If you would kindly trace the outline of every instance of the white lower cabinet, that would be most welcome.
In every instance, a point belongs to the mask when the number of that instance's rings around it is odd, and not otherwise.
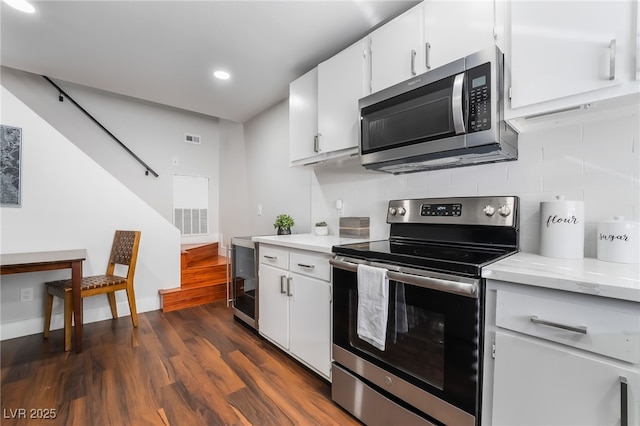
[[[288,349],[289,345],[289,298],[286,292],[286,283],[284,283],[288,275],[287,271],[264,265],[260,265],[259,270],[259,311],[260,315],[259,320],[259,332],[271,340],[284,348]]]
[[[260,262],[259,271],[259,315],[258,326],[260,334],[327,379],[330,379],[331,363],[331,296],[329,255],[296,250],[290,250],[261,245],[259,249]]]
[[[565,348],[559,345],[508,334],[498,331],[495,338],[496,349],[493,402],[493,425],[560,425],[567,426],[639,425],[638,404],[640,394],[640,374],[637,367],[595,357]],[[625,410],[628,423],[620,423]],[[626,400],[626,409],[621,405]]]
[[[289,302],[290,321],[289,326],[289,348],[292,354],[312,366],[326,377],[330,377],[331,362],[330,319],[330,286],[327,282],[297,274],[291,273],[290,277],[292,292]]]
[[[640,303],[489,280],[487,286],[483,394],[483,425],[610,426],[640,425]]]

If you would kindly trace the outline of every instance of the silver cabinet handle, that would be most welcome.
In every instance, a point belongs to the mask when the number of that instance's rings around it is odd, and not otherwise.
[[[456,135],[460,134],[465,133],[465,128],[463,106],[463,93],[464,73],[459,73],[461,74],[456,75],[454,79],[452,94],[452,104],[453,122]]]
[[[540,319],[536,316],[531,316],[530,321],[535,324],[544,325],[557,328],[582,334],[587,335],[587,326],[573,326],[549,321]]]
[[[285,285],[286,284],[284,284],[287,277],[284,275],[283,274],[280,278],[280,293],[282,294],[286,294]]]
[[[319,139],[321,135],[321,133],[317,133],[314,137],[314,145],[313,149],[315,153],[319,153],[321,150],[319,144]]]
[[[263,257],[271,261],[275,261],[277,260],[277,256],[275,256],[263,255]]]
[[[315,267],[315,265],[310,265],[298,263],[297,265],[300,267],[310,269],[314,269]]]
[[[628,426],[628,385],[626,377],[621,376],[619,377],[620,383],[621,407],[621,419],[620,426]]]
[[[232,292],[231,289],[231,277],[232,273],[231,268],[231,249],[227,246],[226,253],[227,257],[226,264],[226,291],[226,306],[229,307],[232,300],[230,296]]]
[[[610,42],[610,55],[609,60],[610,64],[609,69],[609,80],[614,80],[615,78],[615,73],[616,51],[616,39],[612,39]]]
[[[292,287],[291,285],[292,277],[288,277],[287,280],[287,296],[291,297],[292,295],[293,297]]]
[[[412,49],[411,52],[411,73],[412,75],[416,75],[415,65],[416,51]]]
[[[429,42],[425,43],[425,61],[426,69],[429,70],[431,69],[430,60],[430,50],[431,46]]]

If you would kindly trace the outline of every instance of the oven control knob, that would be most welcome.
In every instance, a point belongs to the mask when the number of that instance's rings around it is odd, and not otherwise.
[[[495,212],[495,208],[491,205],[488,205],[484,207],[483,211],[486,216],[493,216]]]
[[[399,215],[404,216],[406,212],[406,209],[403,207],[398,207],[397,212]]]
[[[501,216],[506,217],[510,215],[511,214],[511,210],[508,205],[504,205],[499,208],[498,212]]]
[[[395,216],[397,212],[396,208],[394,207],[389,207],[389,214],[393,216]]]

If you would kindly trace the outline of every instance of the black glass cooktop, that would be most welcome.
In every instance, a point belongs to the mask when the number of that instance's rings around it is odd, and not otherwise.
[[[408,243],[389,240],[374,241],[342,245],[333,247],[333,252],[339,255],[374,261],[390,263],[402,266],[423,268],[443,272],[456,273],[470,276],[479,277],[482,267],[515,252],[513,247],[485,247],[458,245],[450,245],[435,243],[412,242]]]

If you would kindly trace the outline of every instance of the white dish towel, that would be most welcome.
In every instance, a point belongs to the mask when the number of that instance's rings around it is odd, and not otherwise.
[[[369,343],[378,349],[384,351],[388,315],[389,281],[387,277],[387,269],[380,268],[359,264],[357,271],[358,298],[357,315],[357,333],[359,338]]]

